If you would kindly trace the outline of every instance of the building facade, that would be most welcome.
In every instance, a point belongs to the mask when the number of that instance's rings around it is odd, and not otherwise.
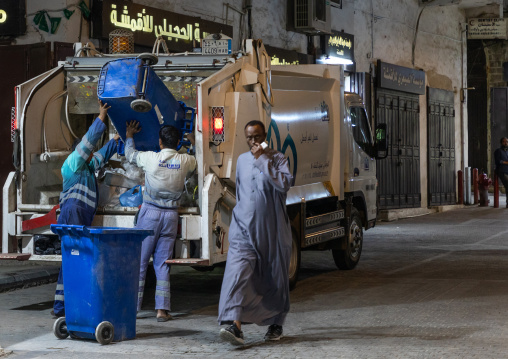
[[[7,139],[10,135],[9,120],[12,103],[12,87],[50,68],[76,51],[75,42],[107,53],[110,49],[109,34],[115,30],[130,30],[134,35],[135,52],[151,51],[158,35],[162,36],[171,52],[191,51],[199,46],[201,38],[218,31],[232,38],[232,50],[238,50],[246,37],[262,39],[274,63],[313,63],[330,57],[330,48],[337,52],[337,46],[342,46],[340,60],[346,60],[349,80],[345,88],[361,93],[370,111],[372,124],[387,123],[390,148],[387,159],[378,161],[379,201],[380,209],[417,208],[457,203],[457,172],[469,164],[468,97],[468,55],[467,24],[470,17],[503,17],[502,1],[444,0],[337,0],[333,1],[273,0],[258,1],[246,0],[221,1],[217,0],[134,0],[49,0],[27,1],[23,9],[12,6],[9,11],[21,14],[12,34],[0,33],[0,51],[8,67],[19,69],[10,73],[0,91],[8,100],[0,109],[2,124],[0,135]],[[0,163],[6,172],[1,174],[2,180],[12,168],[9,143],[4,142]],[[314,16],[305,15],[306,24],[300,24],[302,3],[314,12]],[[484,50],[491,70],[499,61],[492,60],[494,46]],[[6,62],[16,53],[16,64]],[[486,82],[493,81],[495,73],[491,71]],[[500,51],[506,57],[506,46]]]

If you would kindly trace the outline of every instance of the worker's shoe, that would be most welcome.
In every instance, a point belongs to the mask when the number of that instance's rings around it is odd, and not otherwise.
[[[166,310],[164,315],[157,315],[157,322],[165,322],[173,319],[173,317],[168,313],[170,312]]]
[[[273,324],[269,326],[268,330],[264,337],[265,342],[266,341],[276,341],[280,340],[283,336],[283,327],[278,325]]]
[[[50,313],[53,319],[56,319],[61,317],[65,317],[65,313],[55,313],[53,309]]]
[[[226,328],[222,328],[220,331],[220,337],[221,339],[230,343],[233,345],[244,345],[245,341],[244,342],[243,332],[239,329],[238,328],[234,322],[233,324]]]

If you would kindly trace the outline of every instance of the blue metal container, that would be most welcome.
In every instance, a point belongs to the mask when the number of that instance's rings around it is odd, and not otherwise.
[[[123,140],[125,140],[126,128],[126,122],[133,120],[139,121],[143,130],[134,136],[136,150],[147,151],[159,151],[159,128],[164,125],[172,125],[179,129],[182,134],[186,126],[185,113],[184,107],[178,102],[150,66],[144,57],[126,58],[109,61],[103,66],[101,70],[97,88],[97,93],[100,100],[112,107],[108,111],[109,117]],[[152,55],[151,61],[156,61],[156,57]],[[151,54],[143,54],[149,56]]]
[[[55,324],[54,330],[56,336],[63,339],[70,334],[73,338],[95,339],[102,344],[107,344],[113,340],[118,341],[135,338],[136,332],[136,319],[140,261],[142,240],[147,236],[153,234],[153,230],[144,230],[128,228],[94,227],[71,225],[51,225],[51,230],[60,236],[62,244],[62,264],[64,276],[65,318],[59,318]]]

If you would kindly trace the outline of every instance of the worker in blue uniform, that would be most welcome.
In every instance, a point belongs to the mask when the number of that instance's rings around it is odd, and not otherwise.
[[[117,151],[118,134],[98,151],[94,153],[94,148],[106,129],[107,110],[111,107],[99,100],[100,111],[98,116],[71,154],[67,158],[62,166],[61,171],[63,179],[63,190],[60,195],[60,213],[57,224],[91,226],[98,204],[98,187],[95,172],[101,168]],[[56,317],[65,316],[64,297],[63,271],[61,266],[56,289],[52,315]]]
[[[136,227],[142,229],[152,229],[154,234],[145,238],[142,243],[139,282],[138,302],[137,311],[141,310],[143,299],[147,266],[152,255],[156,279],[155,306],[158,322],[165,322],[172,319],[170,312],[170,265],[165,261],[172,258],[178,227],[178,209],[185,184],[186,176],[193,172],[196,168],[197,163],[195,157],[177,151],[180,135],[179,130],[173,126],[164,126],[159,129],[159,142],[160,152],[146,151],[139,151],[135,150],[134,135],[140,132],[141,128],[137,121],[127,122],[125,151],[126,159],[144,170],[145,174],[145,190],[143,196],[143,202]],[[189,133],[188,140],[194,145],[194,135]]]

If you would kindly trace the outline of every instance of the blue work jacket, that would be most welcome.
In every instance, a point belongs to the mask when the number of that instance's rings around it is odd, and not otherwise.
[[[98,117],[88,130],[74,151],[68,157],[62,166],[61,171],[63,179],[63,190],[60,196],[60,204],[61,216],[67,217],[70,212],[74,212],[73,217],[77,217],[82,219],[84,225],[90,225],[98,205],[98,187],[95,175],[95,171],[99,170],[111,157],[117,150],[116,142],[112,139],[98,151],[94,153],[90,163],[86,163],[96,144],[106,129],[106,126]],[[63,217],[63,222],[67,222]]]

